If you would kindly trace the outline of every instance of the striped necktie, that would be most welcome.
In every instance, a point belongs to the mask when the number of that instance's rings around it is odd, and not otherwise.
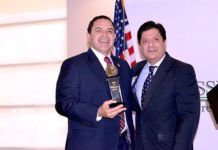
[[[122,112],[119,114],[120,120],[120,133],[122,133],[122,132],[125,127],[125,116],[124,112]]]
[[[104,59],[104,60],[107,64],[108,65],[112,65],[112,62],[109,57],[106,56]]]

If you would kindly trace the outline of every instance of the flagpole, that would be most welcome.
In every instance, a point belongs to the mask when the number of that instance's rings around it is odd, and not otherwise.
[[[125,45],[126,47],[125,42],[126,44],[125,30],[125,17],[124,4],[124,0],[121,0],[122,10],[122,12],[123,16],[122,14],[123,18],[123,26],[124,30],[123,34],[124,40],[123,41],[124,49],[126,49]],[[124,54],[124,56],[125,56],[125,55]]]

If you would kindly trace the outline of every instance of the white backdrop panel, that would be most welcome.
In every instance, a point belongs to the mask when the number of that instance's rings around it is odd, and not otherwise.
[[[216,150],[217,146],[218,132],[217,128],[214,124],[210,114],[210,110],[207,105],[206,100],[206,93],[218,83],[218,71],[215,66],[216,66],[218,58],[217,47],[218,31],[217,26],[218,28],[218,1],[214,0],[200,0],[196,1],[184,0],[181,1],[177,0],[130,0],[126,0],[125,6],[133,37],[135,50],[137,50],[137,31],[140,25],[146,21],[152,20],[163,24],[167,33],[167,39],[168,45],[167,50],[171,56],[191,64],[193,65],[196,71],[200,93],[201,93],[201,115],[200,122],[194,145],[196,150],[203,150],[207,149],[212,150]],[[139,54],[136,60],[140,60]]]

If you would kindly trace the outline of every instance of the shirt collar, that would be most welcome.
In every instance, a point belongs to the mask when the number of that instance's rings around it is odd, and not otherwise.
[[[91,49],[94,53],[100,62],[104,69],[105,69],[107,64],[106,63],[104,60],[105,56],[92,47],[91,48]],[[111,55],[106,56],[109,57],[111,60],[110,56]]]
[[[163,60],[166,56],[166,54],[164,54],[164,55],[158,62],[153,65],[154,66],[159,67]],[[147,65],[148,63],[148,66],[152,66],[151,65],[148,61]]]

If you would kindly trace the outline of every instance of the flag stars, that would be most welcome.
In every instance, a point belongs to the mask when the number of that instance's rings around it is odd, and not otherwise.
[[[125,38],[126,34],[125,29],[128,24],[129,24],[128,21],[125,11],[125,10],[122,5],[121,0],[116,0],[115,8],[114,21],[116,33],[116,38],[114,46],[115,47],[114,52],[115,50],[114,54],[122,59],[126,59],[131,66],[133,66],[131,65],[137,61],[135,61],[134,50],[132,48],[132,47],[133,46],[128,44]],[[127,50],[129,52],[125,53],[123,52]],[[129,48],[130,46],[131,48],[130,50]],[[128,40],[130,40],[129,38]],[[131,49],[131,53],[130,52]]]

